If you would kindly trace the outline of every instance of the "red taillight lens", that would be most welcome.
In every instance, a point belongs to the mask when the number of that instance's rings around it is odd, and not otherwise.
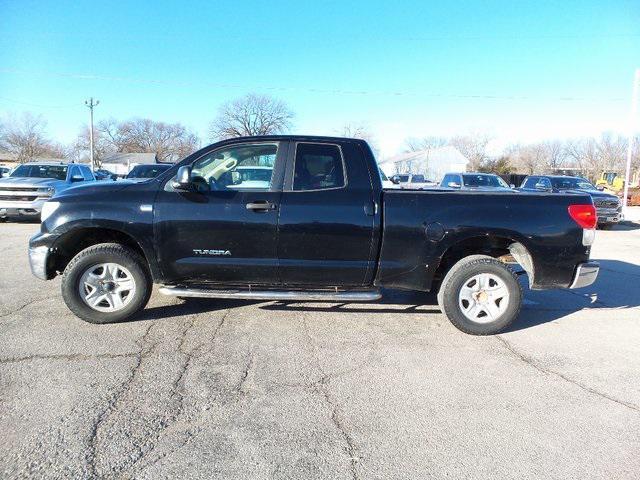
[[[581,204],[571,205],[568,207],[568,211],[572,219],[579,225],[583,228],[588,229],[592,229],[596,227],[597,223],[597,217],[595,208],[593,205]]]

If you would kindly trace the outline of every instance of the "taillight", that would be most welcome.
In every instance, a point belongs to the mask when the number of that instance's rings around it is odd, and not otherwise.
[[[597,216],[595,207],[591,204],[575,204],[569,206],[568,209],[569,214],[574,221],[580,226],[585,229],[594,229],[597,224]]]

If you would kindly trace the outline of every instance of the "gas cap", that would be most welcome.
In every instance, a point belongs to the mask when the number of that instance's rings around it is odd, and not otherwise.
[[[445,230],[443,225],[438,222],[433,222],[428,224],[425,228],[425,233],[428,240],[433,241],[439,241],[443,239],[445,234]]]

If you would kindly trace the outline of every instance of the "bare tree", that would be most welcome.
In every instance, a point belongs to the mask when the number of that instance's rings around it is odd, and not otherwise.
[[[605,170],[618,170],[623,169],[626,162],[627,142],[627,138],[607,132],[605,132],[600,136],[598,143],[598,148],[602,161],[602,165]]]
[[[336,135],[348,138],[354,138],[368,140],[374,137],[369,130],[368,126],[363,123],[357,123],[346,123],[340,128],[335,130]]]
[[[549,169],[553,170],[561,167],[565,162],[566,155],[565,146],[563,142],[559,140],[550,140],[542,143],[541,148],[545,157],[546,164]]]
[[[518,171],[526,174],[542,173],[547,166],[545,149],[541,143],[527,145],[515,144],[507,148],[506,153],[512,166]]]
[[[600,173],[608,170],[619,171],[623,171],[625,167],[627,143],[627,138],[609,133],[604,133],[598,138],[586,138],[574,139],[567,142],[565,151],[567,156],[582,170],[586,172],[589,177],[593,179],[599,177]]]
[[[480,172],[490,173],[494,173],[500,175],[513,173],[513,167],[510,162],[510,157],[506,156],[498,157],[500,158],[485,161],[479,169]]]
[[[407,138],[404,143],[405,145],[405,152],[409,152],[420,151],[428,150],[429,151],[433,149],[438,148],[445,146],[449,144],[449,140],[446,137],[432,136],[418,138],[414,137]]]
[[[195,151],[199,146],[199,137],[179,123],[173,124],[158,122],[148,119],[133,119],[122,122],[112,119],[100,121],[94,130],[94,152],[96,160],[99,166],[104,157],[112,153],[155,153],[159,161],[176,161]],[[89,129],[86,125],[78,137],[75,146],[75,156],[82,155],[89,150]]]
[[[600,153],[597,140],[593,138],[582,138],[567,141],[565,149],[568,158],[582,171],[586,172],[592,178],[597,175],[599,171],[603,169],[602,159]]]
[[[149,119],[133,119],[119,125],[117,137],[122,144],[118,145],[119,151],[128,152],[152,152],[156,154],[159,161],[175,161],[195,151],[199,145],[199,138],[180,123],[170,124],[162,122],[156,122]]]
[[[35,116],[30,113],[24,113],[19,117],[11,116],[0,121],[0,149],[8,152],[14,154],[19,162],[27,162],[39,157],[48,157],[63,158],[65,154],[64,148],[59,144],[53,142],[46,136],[46,129],[47,123],[44,118],[40,115]]]
[[[378,145],[374,136],[367,124],[360,122],[361,123],[354,122],[352,123],[346,123],[340,128],[333,131],[337,136],[349,138],[353,138],[365,140],[369,145],[375,156],[378,157],[379,151]]]
[[[460,136],[451,137],[449,144],[455,147],[468,159],[470,171],[476,171],[480,169],[488,157],[486,152],[486,148],[491,138],[488,134],[477,133]]]
[[[264,95],[250,94],[222,105],[219,109],[216,119],[210,125],[210,135],[212,140],[246,136],[276,134],[286,132],[290,127],[294,114],[283,101]]]
[[[94,160],[98,168],[101,168],[103,159],[110,154],[120,151],[116,145],[109,138],[101,127],[103,122],[99,122],[94,128]],[[88,161],[89,157],[90,142],[89,137],[89,128],[86,124],[82,129],[76,140],[69,148],[69,157],[78,162],[83,161]]]

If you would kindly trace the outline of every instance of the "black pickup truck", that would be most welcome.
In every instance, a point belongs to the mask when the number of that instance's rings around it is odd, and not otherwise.
[[[367,143],[356,139],[303,136],[243,137],[219,142],[194,153],[158,177],[141,183],[98,183],[65,191],[44,204],[40,233],[30,239],[29,256],[33,275],[46,280],[62,273],[62,296],[73,313],[88,322],[103,323],[125,320],[145,307],[155,283],[161,284],[160,293],[181,297],[234,298],[267,300],[374,301],[381,297],[381,288],[437,291],[440,307],[456,327],[470,334],[491,334],[501,331],[517,317],[523,300],[520,284],[508,263],[517,262],[527,273],[531,289],[576,288],[591,284],[598,274],[598,264],[588,261],[597,218],[590,195],[432,190],[383,190],[377,164]]]

